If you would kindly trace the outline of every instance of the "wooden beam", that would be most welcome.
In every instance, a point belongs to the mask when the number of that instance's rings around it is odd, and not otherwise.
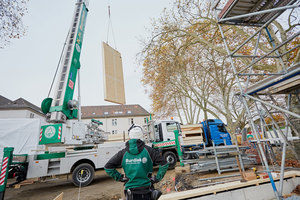
[[[62,193],[58,195],[58,196],[53,199],[54,200],[63,200],[63,193],[64,195],[63,191]]]
[[[259,179],[246,182],[242,182],[238,181],[230,182],[224,184],[220,184],[201,188],[189,190],[181,192],[176,192],[160,196],[160,200],[168,200],[181,199],[185,199],[194,197],[198,197],[209,194],[214,194],[218,192],[222,192],[226,191],[240,188],[250,186],[258,185],[261,183],[266,183],[270,182],[269,178],[265,178],[267,179]],[[298,171],[288,171],[290,172],[285,172],[285,174],[284,178],[287,178],[300,177],[300,172]],[[279,180],[281,178],[277,177],[273,179],[275,180]]]

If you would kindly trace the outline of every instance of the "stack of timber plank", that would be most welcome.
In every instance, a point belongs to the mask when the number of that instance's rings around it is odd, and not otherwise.
[[[184,144],[185,145],[202,144],[203,142],[203,136],[202,125],[200,124],[194,124],[190,125],[182,125],[181,128],[182,132],[182,136]]]

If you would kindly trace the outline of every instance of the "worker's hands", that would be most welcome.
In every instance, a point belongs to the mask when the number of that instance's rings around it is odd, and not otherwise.
[[[129,181],[129,179],[123,174],[122,174],[119,180],[120,182],[124,182],[125,183]]]
[[[157,183],[161,180],[157,179],[157,177],[155,175],[150,178],[150,179],[153,184],[156,183]]]

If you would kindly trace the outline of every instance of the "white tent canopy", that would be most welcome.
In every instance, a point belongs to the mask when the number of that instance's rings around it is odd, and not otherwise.
[[[33,150],[38,148],[39,137],[39,133],[41,125],[41,120],[36,118],[32,119],[0,119],[0,160],[2,160],[4,147],[14,147],[14,154],[32,154],[35,152],[31,150]]]

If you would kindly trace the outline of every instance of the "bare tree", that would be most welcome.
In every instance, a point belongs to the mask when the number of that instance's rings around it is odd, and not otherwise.
[[[10,43],[12,39],[17,38],[19,38],[25,34],[25,28],[23,24],[23,17],[27,11],[27,4],[28,0],[0,0],[0,19],[1,17],[0,26],[0,48],[4,48],[6,46]]]
[[[141,59],[143,63],[143,73],[144,71],[143,83],[151,88],[150,97],[153,101],[152,108],[155,113],[164,113],[165,116],[176,110],[175,107],[181,109],[181,113],[188,113],[188,110],[183,106],[185,101],[180,101],[180,99],[191,100],[203,113],[205,120],[210,115],[216,118],[226,119],[230,131],[234,132],[239,125],[241,129],[245,124],[245,112],[236,97],[235,93],[238,92],[235,82],[234,73],[231,68],[217,25],[217,22],[211,12],[211,6],[209,1],[193,0],[178,1],[170,11],[165,11],[161,17],[152,23],[151,39],[143,43],[144,48],[141,54]],[[225,37],[230,41],[229,48],[232,49],[241,44],[253,32],[258,28],[251,28],[232,26],[224,26]],[[273,71],[277,70],[279,64],[273,59],[267,59],[259,62],[253,67],[253,71]],[[267,35],[263,33],[257,55],[261,55],[273,48],[268,40]],[[249,55],[254,49],[256,40],[252,40],[237,52],[240,54]],[[238,71],[239,70],[251,63],[251,59],[238,59],[234,61]],[[264,77],[257,77],[253,82],[258,81]],[[246,77],[242,79],[246,85]],[[281,38],[274,33],[274,37]],[[187,114],[184,114],[185,118],[189,118]],[[295,56],[298,52],[293,51]],[[297,60],[296,56],[292,57]]]

